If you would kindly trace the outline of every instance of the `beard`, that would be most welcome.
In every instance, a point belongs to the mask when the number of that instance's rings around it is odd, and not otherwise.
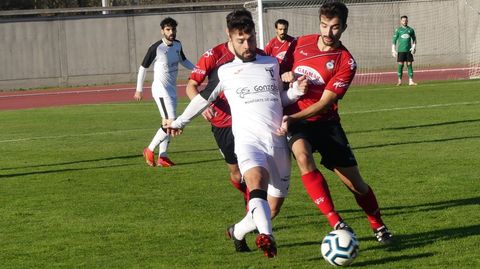
[[[249,50],[242,53],[237,53],[239,52],[235,51],[235,55],[240,59],[245,62],[248,62],[253,60],[254,58],[255,60],[256,52],[254,51]]]
[[[323,41],[324,45],[330,46],[334,44],[335,43],[335,39],[331,37],[327,36],[323,36],[322,34],[321,39],[322,37],[322,43]]]

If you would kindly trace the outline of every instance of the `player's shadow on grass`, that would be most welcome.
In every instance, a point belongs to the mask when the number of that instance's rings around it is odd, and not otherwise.
[[[428,124],[415,125],[396,127],[381,128],[365,130],[351,131],[350,131],[346,133],[352,134],[363,133],[367,133],[383,131],[396,130],[402,130],[420,128],[426,128],[440,126],[453,125],[458,124],[469,123],[480,122],[480,119],[470,119],[472,120],[451,121],[447,122],[443,122]]]
[[[14,173],[10,174],[0,175],[0,178],[4,179],[22,176],[37,175],[44,174],[59,173],[76,171],[93,170],[98,169],[113,168],[118,167],[133,166],[133,164],[118,164],[116,165],[108,165],[91,167],[77,168],[70,168],[56,169],[41,171],[34,171],[18,173]]]
[[[0,171],[13,170],[17,169],[30,168],[48,167],[66,165],[72,165],[86,163],[92,163],[102,161],[120,160],[129,159],[133,159],[141,157],[143,158],[141,154],[131,154],[133,155],[116,156],[100,158],[81,160],[70,161],[54,163],[40,164],[30,164],[22,166],[0,168]],[[211,148],[209,149],[188,150],[174,151],[170,151],[170,153],[189,153],[198,152],[217,151],[217,148]],[[187,164],[191,164],[196,162],[185,163]],[[216,161],[216,159],[210,161]]]
[[[375,259],[370,259],[366,261],[358,262],[354,262],[348,267],[362,267],[376,265],[387,264],[391,264],[392,262],[396,262],[406,260],[410,261],[435,256],[435,254],[430,252],[426,252],[428,253],[423,253],[411,255],[390,256],[385,258]]]
[[[462,137],[444,138],[440,139],[422,140],[414,141],[396,142],[381,144],[371,145],[365,146],[351,147],[356,150],[362,149],[377,148],[392,146],[405,145],[415,144],[430,143],[435,143],[442,142],[459,140],[474,139],[479,139],[480,137],[480,136],[464,136]]]
[[[383,217],[388,215],[397,216],[403,214],[410,214],[418,212],[444,211],[444,210],[449,208],[461,206],[476,205],[480,205],[480,197],[475,197],[442,201],[435,202],[422,204],[402,206],[381,207]],[[358,213],[364,213],[359,209],[349,209],[345,210],[338,210],[341,214]],[[363,215],[358,218],[364,218]]]
[[[472,197],[470,198],[458,199],[421,204],[404,206],[382,207],[382,216],[398,216],[404,214],[411,214],[438,211],[443,211],[449,208],[463,206],[476,205],[480,205],[480,197]],[[274,228],[276,231],[287,230],[296,226],[300,220],[304,225],[310,225],[313,227],[317,227],[323,225],[328,225],[322,214],[314,211],[303,214],[293,214],[285,213],[283,217],[290,221],[284,223],[275,225]],[[354,209],[338,210],[338,212],[345,216],[347,220],[360,219],[364,219],[366,218],[362,210],[358,208],[359,209]],[[301,244],[310,244],[314,245],[319,243],[317,242],[305,242]],[[353,212],[356,215],[352,215]]]
[[[480,235],[480,224],[467,226],[426,231],[426,232],[406,234],[394,234],[396,242],[392,245],[387,247],[386,250],[391,251],[401,251],[407,249],[415,249],[441,241],[456,240],[463,238]],[[362,250],[366,251],[385,248],[385,246],[379,245],[375,245],[377,246],[368,247]],[[362,238],[359,238],[360,241],[365,240],[371,240],[371,237],[366,237]]]
[[[391,264],[392,262],[396,262],[404,260],[414,260],[423,258],[427,258],[436,255],[433,253],[421,253],[419,254],[412,255],[390,256],[385,258],[377,259],[369,259],[368,261],[364,261],[360,262],[355,261],[348,267],[362,267],[376,265],[387,264]],[[323,257],[319,255],[318,257],[307,259],[310,261],[323,261]]]

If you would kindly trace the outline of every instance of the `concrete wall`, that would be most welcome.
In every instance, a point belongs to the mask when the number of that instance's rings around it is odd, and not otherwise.
[[[225,17],[231,10],[213,12],[179,13],[160,14],[41,19],[10,22],[0,21],[0,35],[3,39],[0,43],[0,90],[24,88],[53,87],[130,82],[135,82],[137,70],[149,46],[160,38],[159,22],[167,16],[173,17],[179,22],[177,38],[182,42],[186,56],[195,63],[202,53],[214,45],[226,41],[225,30]],[[479,16],[461,0],[438,0],[434,1],[416,1],[397,3],[349,5],[350,13],[347,30],[342,38],[343,42],[355,56],[360,66],[360,72],[391,70],[395,61],[390,54],[391,37],[401,15],[408,15],[411,26],[416,30],[418,42],[415,64],[417,69],[422,68],[456,66],[467,66],[474,52],[472,48],[479,47]],[[290,33],[295,36],[318,32],[318,8],[268,8],[264,12],[266,41],[275,35],[273,27],[274,21],[280,17],[290,21]],[[189,72],[180,66],[179,82],[186,82]],[[150,73],[146,79],[152,79]]]

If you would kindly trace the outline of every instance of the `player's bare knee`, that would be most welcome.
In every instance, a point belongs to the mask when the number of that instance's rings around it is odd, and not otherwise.
[[[311,158],[309,154],[305,152],[300,152],[302,153],[297,153],[295,156],[297,163],[300,167],[304,167],[308,166],[311,161]]]

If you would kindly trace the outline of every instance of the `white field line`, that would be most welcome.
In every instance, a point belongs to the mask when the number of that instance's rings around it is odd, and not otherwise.
[[[105,135],[120,134],[129,132],[146,131],[150,131],[153,129],[147,129],[134,129],[111,131],[101,132],[97,132],[82,134],[71,135],[49,136],[40,137],[24,138],[14,139],[0,140],[0,143],[20,142],[34,140],[55,139],[90,136]],[[455,103],[439,104],[420,106],[401,107],[370,110],[339,113],[342,115],[353,114],[361,114],[368,113],[383,112],[404,110],[425,109],[443,107],[462,105],[475,105],[480,104],[480,100],[475,102],[463,102]],[[206,124],[201,124],[197,125],[193,125],[188,127],[190,129],[195,128],[199,128],[210,127]]]

